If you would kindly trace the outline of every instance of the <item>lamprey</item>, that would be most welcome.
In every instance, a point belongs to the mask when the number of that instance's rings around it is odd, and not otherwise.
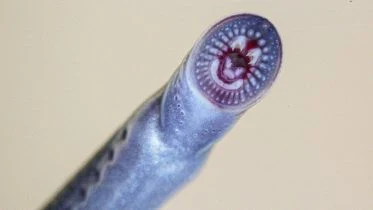
[[[269,20],[259,16],[250,14],[239,14],[224,19],[212,26],[195,44],[167,84],[146,101],[117,131],[103,147],[69,182],[43,209],[48,210],[143,210],[158,209],[171,195],[194,177],[207,159],[212,147],[235,123],[245,111],[259,101],[271,86],[279,72],[282,56],[282,46],[278,32]]]

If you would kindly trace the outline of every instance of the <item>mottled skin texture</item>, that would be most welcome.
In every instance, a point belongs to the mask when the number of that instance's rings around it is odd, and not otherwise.
[[[278,72],[281,60],[281,46],[280,39],[273,25],[267,20],[258,16],[247,14],[241,14],[224,19],[212,27],[196,44],[167,84],[143,104],[133,115],[113,136],[108,142],[58,194],[42,209],[57,210],[139,210],[156,209],[179,188],[193,178],[205,161],[214,143],[221,138],[249,107],[256,103],[272,84]]]

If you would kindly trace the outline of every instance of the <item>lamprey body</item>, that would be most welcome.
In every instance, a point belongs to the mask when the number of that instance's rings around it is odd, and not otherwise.
[[[146,101],[112,137],[106,144],[71,180],[43,209],[48,210],[144,210],[157,209],[176,191],[183,185],[193,178],[206,160],[212,147],[234,124],[246,110],[257,102],[271,86],[277,75],[281,64],[282,50],[280,38],[274,26],[265,18],[250,14],[238,14],[222,20],[210,28],[196,43],[167,84]]]

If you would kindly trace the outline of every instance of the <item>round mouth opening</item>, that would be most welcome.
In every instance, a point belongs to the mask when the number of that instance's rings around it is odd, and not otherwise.
[[[192,51],[191,58],[188,62],[194,79],[200,91],[212,102],[220,107],[246,107],[257,101],[266,91],[271,85],[277,75],[280,66],[282,54],[280,38],[274,26],[268,20],[256,15],[243,14],[230,17],[223,20],[215,25],[205,34]]]
[[[217,80],[227,84],[231,84],[238,81],[248,79],[251,75],[257,62],[261,55],[261,51],[258,45],[256,40],[250,40],[242,36],[238,36],[230,43],[226,50],[219,51],[217,56],[213,62],[217,62],[217,70],[211,69],[213,73],[217,74]],[[214,66],[210,66],[213,68]]]

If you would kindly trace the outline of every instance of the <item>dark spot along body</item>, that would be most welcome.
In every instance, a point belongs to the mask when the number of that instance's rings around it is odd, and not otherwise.
[[[127,135],[127,129],[119,129],[110,139],[86,165],[80,171],[77,175],[70,180],[66,187],[57,194],[53,201],[43,208],[43,210],[74,210],[79,209],[79,206],[84,205],[85,200],[87,200],[91,190],[100,183],[100,181],[104,175],[105,169],[110,166],[110,164],[114,162],[115,156],[115,145],[122,144],[125,142]]]

